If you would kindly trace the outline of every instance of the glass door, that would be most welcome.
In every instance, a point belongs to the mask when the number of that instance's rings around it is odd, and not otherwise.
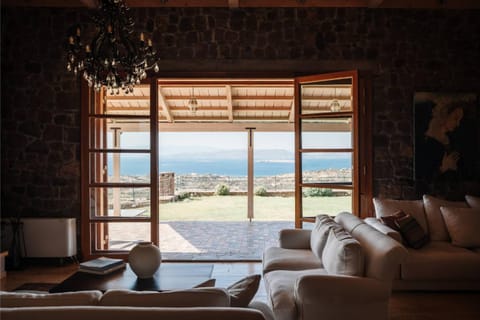
[[[353,71],[343,72],[302,77],[296,78],[295,85],[296,102],[295,141],[296,186],[295,193],[296,197],[295,210],[296,215],[295,224],[297,228],[301,228],[304,222],[313,222],[316,215],[323,214],[334,215],[343,211],[352,212],[358,214],[359,205],[358,152],[357,130],[358,126],[357,105],[357,72]]]
[[[156,123],[152,117],[156,115],[151,109],[151,95],[150,85],[143,84],[135,87],[133,93],[117,95],[109,92],[104,88],[96,93],[88,87],[84,87],[84,101],[88,106],[82,114],[83,131],[82,138],[82,229],[83,238],[82,247],[83,255],[87,258],[95,255],[116,254],[126,254],[138,241],[149,241],[158,244],[158,222],[157,185],[155,181],[157,174],[157,157],[153,147],[156,146],[156,126],[150,125]]]

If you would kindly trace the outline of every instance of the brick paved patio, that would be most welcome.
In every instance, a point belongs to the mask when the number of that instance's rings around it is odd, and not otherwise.
[[[160,247],[163,260],[220,260],[224,261],[247,260],[261,260],[264,249],[270,246],[278,245],[278,232],[282,229],[295,227],[293,221],[239,221],[235,222],[191,221],[171,221],[160,223]],[[116,239],[114,235],[110,241],[111,248],[128,249],[132,247],[135,242],[146,238],[147,228],[133,228],[127,224],[120,224],[110,234],[115,235],[121,235],[124,240]]]

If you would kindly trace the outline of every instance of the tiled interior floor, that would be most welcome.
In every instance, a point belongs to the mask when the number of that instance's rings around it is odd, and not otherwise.
[[[278,245],[278,232],[282,229],[294,227],[294,221],[237,221],[233,222],[219,221],[171,221],[160,223],[160,247],[163,260],[208,261],[212,260],[231,261],[260,261],[265,248]],[[142,239],[142,232],[133,228],[127,224],[122,224],[122,230],[116,230],[117,234],[124,235],[126,239]],[[111,240],[111,247],[127,249],[135,244],[135,240],[123,241]]]

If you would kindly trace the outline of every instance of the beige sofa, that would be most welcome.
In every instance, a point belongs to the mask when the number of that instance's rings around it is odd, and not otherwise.
[[[5,320],[37,319],[62,320],[66,319],[73,320],[102,320],[109,319],[122,320],[141,319],[146,320],[151,319],[202,320],[206,319],[229,320],[266,320],[273,319],[268,307],[260,302],[252,302],[248,308],[230,307],[230,297],[226,289],[216,288],[201,288],[196,289],[166,292],[142,292],[126,290],[110,290],[104,293],[97,291],[87,291],[50,294],[11,292],[0,292],[0,319]]]
[[[402,211],[411,215],[428,235],[430,240],[427,244],[417,250],[405,245],[409,252],[408,256],[398,269],[393,284],[393,290],[480,290],[480,220],[480,197],[467,196],[465,201],[452,202],[426,195],[420,200],[398,200],[374,198],[374,203],[376,218],[366,218],[366,222],[386,234],[401,242],[405,243],[405,235],[403,236],[397,231],[380,222],[379,218],[392,215],[396,212]]]
[[[263,254],[263,264],[264,280],[268,298],[276,320],[313,319],[388,319],[388,304],[391,291],[391,282],[400,263],[407,255],[407,250],[396,241],[373,228],[357,217],[349,213],[339,213],[334,222],[327,216],[318,216],[313,230],[292,229],[280,231],[280,246],[268,248]]]

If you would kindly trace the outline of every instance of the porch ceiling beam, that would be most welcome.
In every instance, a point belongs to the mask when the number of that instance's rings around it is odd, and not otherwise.
[[[170,108],[166,99],[165,98],[161,87],[159,87],[158,97],[164,114],[168,122],[174,122],[172,113],[171,112]]]
[[[227,101],[228,118],[231,123],[233,120],[233,109],[232,94],[231,85],[226,85]]]
[[[291,104],[290,108],[289,121],[291,123],[293,123],[295,119],[295,104],[293,98]]]

